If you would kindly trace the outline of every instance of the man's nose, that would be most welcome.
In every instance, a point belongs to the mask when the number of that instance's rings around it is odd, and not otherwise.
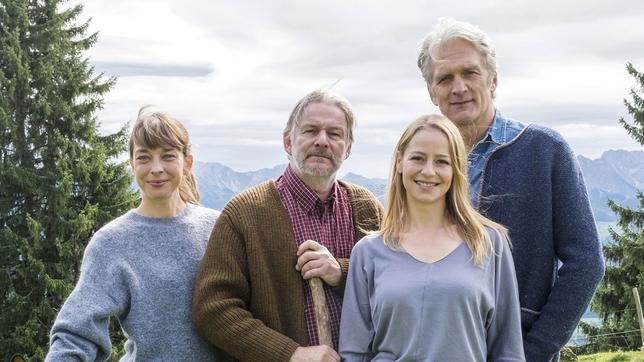
[[[323,147],[328,148],[329,144],[329,138],[327,132],[323,130],[317,134],[315,141],[315,145],[319,147]]]
[[[453,81],[452,84],[452,93],[455,94],[461,94],[467,91],[467,86],[463,78],[459,76],[456,76]]]

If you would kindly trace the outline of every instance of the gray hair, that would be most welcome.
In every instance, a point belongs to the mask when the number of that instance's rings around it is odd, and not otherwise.
[[[463,39],[471,43],[479,52],[483,58],[490,77],[491,79],[497,72],[495,47],[488,35],[475,25],[466,22],[462,22],[447,18],[441,18],[434,28],[425,38],[421,47],[417,62],[419,68],[425,80],[429,86],[432,81],[432,63],[435,59],[433,56],[437,48],[453,39]]]
[[[354,115],[349,102],[341,96],[328,90],[323,89],[319,89],[311,92],[298,101],[291,113],[283,133],[291,135],[295,127],[300,121],[303,113],[307,106],[313,103],[323,103],[332,105],[338,107],[344,114],[347,122],[348,136],[349,139],[352,143],[354,139],[355,120]]]

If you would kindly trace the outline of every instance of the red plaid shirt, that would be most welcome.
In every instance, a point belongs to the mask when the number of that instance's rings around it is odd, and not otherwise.
[[[298,246],[307,240],[311,239],[326,247],[335,258],[349,258],[354,242],[354,231],[351,204],[347,189],[335,181],[331,194],[325,202],[321,202],[314,190],[310,189],[288,166],[284,174],[276,180],[276,185],[280,198],[290,217],[296,242]],[[333,343],[336,349],[338,345],[339,327],[341,312],[341,298],[336,295],[327,284],[323,282],[330,321]],[[315,314],[311,292],[307,281],[303,280],[303,284],[305,300],[305,319],[310,346],[319,345],[315,319]]]

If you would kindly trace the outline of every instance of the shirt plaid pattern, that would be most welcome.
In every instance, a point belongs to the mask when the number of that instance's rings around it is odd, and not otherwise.
[[[335,258],[349,258],[354,242],[354,232],[351,203],[347,190],[336,181],[333,186],[332,193],[326,201],[322,202],[314,191],[309,188],[288,166],[284,174],[276,180],[276,185],[280,198],[290,217],[296,242],[298,246],[307,240],[311,239],[326,247]],[[327,284],[323,282],[334,347],[338,349],[339,327],[341,312],[341,298],[337,296]],[[305,300],[305,319],[308,336],[309,345],[319,345],[315,319],[315,314],[311,292],[307,281],[303,280],[303,284]]]

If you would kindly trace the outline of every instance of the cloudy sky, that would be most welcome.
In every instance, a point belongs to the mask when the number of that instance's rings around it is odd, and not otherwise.
[[[497,46],[499,77],[496,106],[505,116],[552,127],[562,133],[577,153],[595,159],[608,149],[641,149],[616,122],[620,116],[627,116],[622,101],[634,83],[624,68],[628,60],[644,71],[644,1],[548,1],[527,3],[516,1],[397,1],[331,0],[321,1],[119,0],[86,0],[83,18],[92,18],[90,30],[99,32],[99,40],[88,55],[96,70],[118,78],[117,84],[105,98],[105,107],[98,115],[103,133],[113,132],[134,119],[141,104],[155,104],[187,125],[196,146],[194,152],[198,161],[220,162],[242,172],[286,162],[280,133],[295,102],[314,88],[336,85],[332,88],[350,100],[358,118],[356,142],[341,174],[350,171],[373,177],[385,177],[393,147],[404,126],[421,114],[438,112],[429,99],[415,61],[422,38],[442,16],[472,22],[488,32]]]

